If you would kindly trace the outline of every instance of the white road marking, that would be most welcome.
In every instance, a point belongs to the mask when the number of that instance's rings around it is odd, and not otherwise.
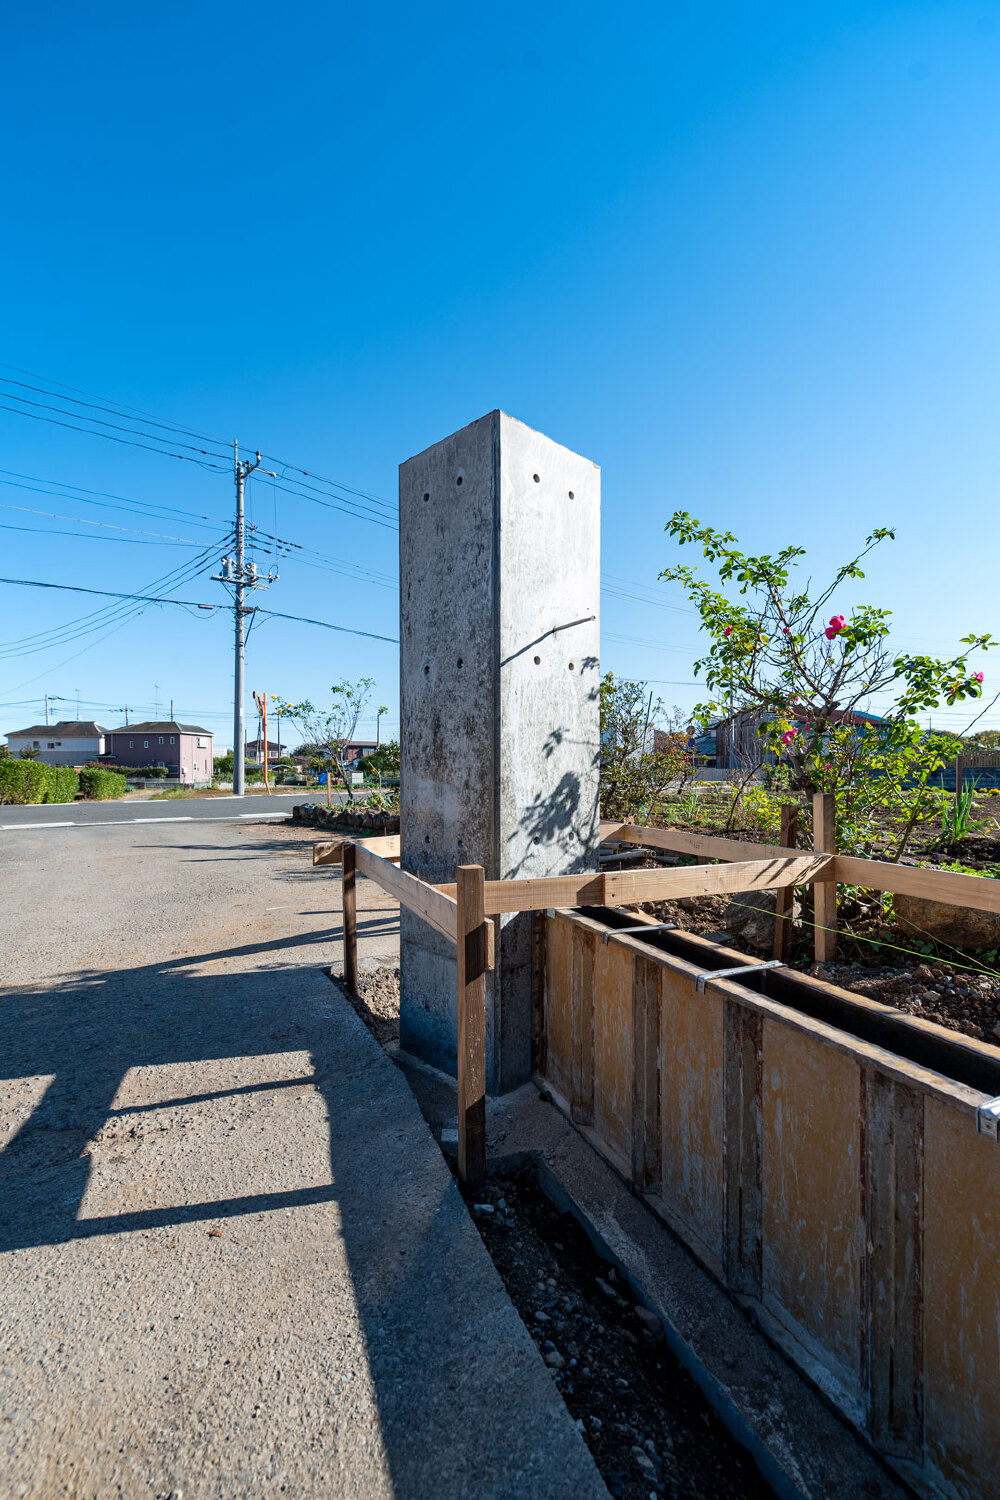
[[[75,827],[80,828],[96,828],[114,826],[131,826],[137,824],[153,824],[196,821],[210,823],[247,819],[261,821],[287,819],[288,814],[284,812],[261,812],[196,818],[192,815],[171,815],[113,820],[100,818],[78,822],[64,821],[13,823],[0,824],[0,830],[34,829]]]
[[[189,815],[176,816],[172,815],[162,815],[154,817],[138,818],[122,821],[128,821],[134,823],[156,823],[163,822],[194,821],[193,817]]]
[[[81,826],[70,821],[54,821],[50,822],[2,824],[0,828],[7,829],[31,828],[66,827]]]

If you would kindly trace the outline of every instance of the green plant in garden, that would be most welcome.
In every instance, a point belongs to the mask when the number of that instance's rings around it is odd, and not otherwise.
[[[975,818],[976,802],[976,790],[974,784],[960,787],[953,798],[945,798],[941,813],[942,827],[941,843],[946,846],[963,838],[979,823]]]
[[[337,774],[347,792],[349,800],[353,800],[353,791],[345,763],[345,747],[354,737],[363,712],[370,698],[375,679],[364,676],[355,682],[345,681],[331,687],[331,705],[329,709],[319,709],[306,699],[295,705],[273,695],[272,703],[278,713],[293,720],[299,727],[305,739],[314,750],[323,767]]]
[[[789,767],[791,789],[798,793],[829,792],[836,796],[839,846],[865,852],[883,835],[889,818],[898,819],[894,855],[899,858],[918,824],[940,815],[940,794],[929,785],[930,778],[953,760],[961,742],[954,735],[925,732],[917,717],[943,705],[981,697],[983,673],[970,670],[969,655],[997,644],[990,634],[966,635],[960,643],[967,649],[946,660],[890,650],[891,612],[872,605],[853,605],[850,614],[827,615],[837,590],[865,576],[860,564],[873,549],[895,535],[888,527],[872,531],[859,555],[837,569],[829,583],[816,588],[793,577],[805,549],[791,545],[772,555],[741,552],[733,533],[716,531],[679,510],[665,529],[682,545],[697,545],[724,587],[714,588],[692,567],[681,564],[664,569],[660,578],[680,583],[697,609],[710,644],[695,666],[711,696],[695,710],[701,717],[741,715],[757,728],[762,762],[767,751]],[[873,698],[890,700],[878,717],[863,711]]]
[[[370,755],[363,758],[359,763],[359,768],[367,774],[377,775],[380,785],[384,777],[398,778],[400,774],[400,748],[398,740],[392,739],[382,744]]]
[[[640,822],[650,818],[670,783],[679,778],[683,781],[690,774],[691,764],[686,748],[686,737],[678,730],[679,710],[675,711],[658,749],[652,748],[650,741],[657,721],[665,718],[665,710],[661,701],[647,694],[646,684],[626,679],[617,679],[609,672],[600,683],[600,803],[602,817],[624,821]]]

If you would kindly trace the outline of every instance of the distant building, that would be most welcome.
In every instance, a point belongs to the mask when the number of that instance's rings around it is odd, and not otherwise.
[[[245,743],[245,759],[250,762],[258,764],[263,764],[265,743],[262,736]],[[266,745],[267,761],[269,765],[274,763],[287,754],[287,747],[277,742],[268,739]]]
[[[345,765],[356,767],[358,762],[365,757],[374,754],[377,748],[376,744],[369,740],[364,742],[346,742],[343,747],[343,756]]]
[[[50,765],[79,766],[104,755],[109,731],[94,721],[61,721],[53,725],[35,725],[6,735],[9,752],[12,757],[19,757],[24,749],[37,751],[37,760]]]
[[[213,741],[211,732],[199,726],[181,724],[174,721],[150,721],[133,725],[127,725],[106,734],[105,759],[120,769],[151,767],[165,767],[168,776],[193,785],[211,783],[213,773]]]

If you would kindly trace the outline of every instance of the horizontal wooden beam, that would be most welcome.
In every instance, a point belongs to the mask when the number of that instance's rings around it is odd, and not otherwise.
[[[769,857],[782,857],[789,851],[781,846],[762,845],[739,840],[690,833],[672,828],[657,828],[603,821],[600,825],[600,836],[603,843],[617,840],[678,853],[729,861]]]
[[[358,872],[374,880],[389,894],[393,896],[452,942],[457,942],[457,902],[431,885],[404,871],[359,843],[357,847],[356,865]]]
[[[787,887],[830,878],[832,863],[829,855],[791,855],[779,853],[778,857],[706,866],[695,866],[667,869],[609,872],[604,875],[606,905],[617,905],[634,902],[675,899],[679,897],[710,895]]]
[[[343,837],[333,841],[316,842],[313,846],[313,865],[339,865],[342,861],[342,849],[345,842],[352,842],[392,862],[398,862],[400,855],[400,835],[388,835],[386,836],[374,836],[358,840],[349,840]]]
[[[855,884],[864,888],[895,893],[975,910],[1000,913],[1000,879],[985,877],[837,855],[835,862],[835,877],[838,882]]]
[[[491,881],[485,882],[485,907],[487,915],[491,915],[551,908],[606,904],[604,897],[604,883],[609,877],[598,872],[575,876],[517,880]]]

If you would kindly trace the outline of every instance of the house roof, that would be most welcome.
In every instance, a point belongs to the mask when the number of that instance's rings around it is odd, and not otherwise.
[[[94,721],[60,721],[56,724],[44,725],[34,725],[24,729],[8,732],[7,738],[58,736],[69,738],[94,738],[106,735],[109,731]]]
[[[141,732],[172,733],[187,733],[211,737],[211,732],[197,725],[181,724],[175,721],[145,721],[140,723],[121,726],[112,732],[116,734],[129,734]]]

